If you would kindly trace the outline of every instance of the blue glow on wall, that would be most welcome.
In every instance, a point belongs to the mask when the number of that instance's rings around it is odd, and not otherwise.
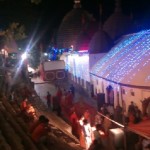
[[[123,37],[119,43],[113,47],[109,53],[95,64],[96,65],[92,68],[91,73],[101,77],[107,78],[109,80],[119,83],[134,84],[139,85],[137,84],[142,84],[145,86],[150,86],[150,80],[148,80],[150,75],[150,30],[146,30],[141,32]]]

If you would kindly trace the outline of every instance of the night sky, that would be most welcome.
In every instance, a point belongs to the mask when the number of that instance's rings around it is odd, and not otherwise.
[[[6,27],[7,27],[10,22],[16,21],[21,23],[25,25],[26,27],[26,31],[28,35],[32,35],[35,31],[37,36],[42,36],[44,40],[46,36],[48,41],[57,29],[64,15],[72,9],[74,4],[73,0],[41,0],[43,1],[39,5],[35,5],[30,3],[30,0],[0,0],[0,29],[2,30]],[[149,24],[148,20],[150,14],[149,9],[150,11],[150,0],[122,0],[122,8],[124,13],[128,15],[132,13],[135,20],[139,22],[144,22],[146,25]],[[114,0],[81,0],[82,7],[89,12],[92,13],[94,17],[98,20],[99,20],[99,7],[100,1],[102,4],[103,10],[103,14],[102,18],[104,22],[110,15],[113,11],[115,5],[114,4]]]

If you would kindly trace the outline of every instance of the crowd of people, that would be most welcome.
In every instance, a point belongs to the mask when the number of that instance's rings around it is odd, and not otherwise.
[[[50,126],[49,125],[49,119],[43,115],[42,115],[37,118],[36,112],[34,108],[30,102],[29,102],[27,98],[26,98],[22,100],[20,104],[20,110],[21,110],[19,115],[21,116],[28,125],[29,127],[29,132],[33,141],[36,143],[46,143],[48,140],[48,134],[51,130]]]
[[[83,111],[83,113],[79,115],[77,111],[74,108],[75,87],[71,84],[68,90],[58,87],[57,88],[55,95],[52,95],[48,90],[47,94],[46,99],[47,108],[51,111],[56,112],[58,116],[63,117],[61,118],[68,116],[67,121],[70,123],[71,127],[72,134],[80,141],[80,145],[89,150],[103,149],[103,138],[108,137],[109,132],[109,128],[110,129],[114,127],[114,125],[111,120],[114,120],[122,124],[124,123],[123,121],[130,125],[131,124],[139,123],[140,121],[148,119],[147,115],[143,115],[139,108],[132,102],[131,103],[128,108],[127,114],[128,115],[123,117],[124,113],[122,107],[119,105],[114,109],[113,105],[109,104],[105,104],[101,107],[99,113],[98,111],[94,114],[91,113],[88,109]],[[27,97],[25,97],[22,101],[20,105],[21,113],[20,113],[26,122],[29,122],[30,129],[29,129],[31,136],[35,143],[36,142],[40,142],[47,141],[47,133],[51,130],[48,124],[48,119],[44,116],[40,116],[37,120],[36,115],[34,108],[31,103],[30,104]],[[10,98],[10,99],[14,99],[14,92],[12,92]],[[122,119],[125,118],[125,120]]]
[[[51,131],[51,128],[49,123],[49,119],[45,116],[43,115],[37,116],[36,111],[32,104],[31,99],[32,96],[31,91],[29,94],[24,87],[22,91],[21,88],[19,94],[17,91],[13,90],[8,97],[10,103],[17,105],[19,107],[18,112],[18,117],[21,117],[25,122],[28,125],[27,130],[28,128],[28,132],[32,140],[37,144],[45,144],[50,143],[48,136]],[[21,98],[18,98],[19,97]]]
[[[80,145],[87,149],[91,150],[95,147],[97,147],[102,148],[102,144],[101,137],[106,135],[108,134],[108,130],[111,126],[111,122],[109,119],[102,117],[101,116],[99,113],[93,114],[91,115],[89,110],[86,110],[82,113],[84,114],[79,114],[75,109],[73,103],[75,93],[75,89],[73,85],[70,85],[69,89],[67,90],[57,87],[57,90],[55,95],[51,95],[50,92],[47,92],[46,101],[47,99],[47,105],[48,109],[52,111],[56,111],[57,115],[61,117],[68,117],[67,120],[70,123],[71,127],[72,134],[80,141]],[[113,110],[111,106],[110,105],[109,110],[111,115],[110,116],[113,114]],[[93,117],[94,114],[94,119],[91,117]],[[108,116],[109,118],[109,114],[107,114]],[[104,111],[106,110],[101,110]]]
[[[69,116],[68,120],[71,125],[72,130],[72,134],[78,139],[79,139],[81,146],[82,146],[87,149],[92,150],[96,150],[96,148],[102,149],[103,146],[102,139],[107,136],[108,138],[109,130],[110,129],[116,127],[112,120],[114,120],[118,123],[127,125],[139,123],[141,121],[145,119],[148,119],[147,115],[143,115],[139,108],[132,102],[129,106],[127,111],[127,115],[125,115],[121,106],[117,104],[116,108],[111,104],[105,104],[101,106],[100,111],[94,114],[90,114],[92,113],[88,111],[90,110],[86,110],[81,114],[79,116],[79,114],[74,108],[73,102],[75,94],[75,89],[73,85],[72,84],[68,90],[58,87],[57,88],[56,94],[52,96],[48,91],[47,96],[47,107],[51,109],[52,111],[56,111],[58,115],[62,117],[66,117]]]
[[[75,90],[74,86],[71,84],[69,89],[68,90],[64,89],[63,90],[59,87],[57,87],[57,90],[55,95],[51,95],[50,92],[47,92],[46,101],[48,109],[53,111],[57,113],[58,116],[66,115],[62,113],[69,113],[70,109],[73,105],[73,101]]]
[[[135,124],[145,120],[148,120],[149,118],[148,114],[146,113],[143,114],[142,112],[138,107],[132,100],[131,103],[128,108],[128,117],[127,115],[128,119],[128,124],[130,125],[131,124]]]

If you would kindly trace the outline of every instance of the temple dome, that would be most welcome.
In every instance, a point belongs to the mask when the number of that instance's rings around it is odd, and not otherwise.
[[[81,7],[79,4],[80,1],[79,0],[77,5],[75,2],[74,8],[67,14],[66,15],[63,19],[58,30],[57,37],[57,44],[58,48],[70,48],[72,44],[74,46],[79,35],[83,30],[88,30],[90,27],[90,23],[94,21],[95,19],[94,20],[93,16],[83,9]]]
[[[81,32],[77,37],[76,43],[74,48],[76,49],[74,50],[81,51],[88,51],[89,49],[89,44],[93,36],[98,29],[98,23],[94,21],[90,23],[88,30],[84,30],[82,31]]]
[[[104,32],[101,28],[98,30],[99,31],[95,33],[90,42],[89,47],[89,52],[90,54],[103,53],[108,52],[111,48],[113,44],[112,40],[105,31]]]
[[[107,32],[110,37],[114,40],[115,40],[121,36],[125,34],[128,34],[130,31],[132,27],[132,22],[130,18],[131,17],[126,16],[122,13],[121,8],[120,0],[116,0],[116,7],[114,13],[108,18],[104,24],[103,29],[103,30]]]

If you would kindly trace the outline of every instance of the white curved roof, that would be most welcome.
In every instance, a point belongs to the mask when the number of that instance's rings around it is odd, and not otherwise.
[[[150,87],[150,30],[146,30],[148,31],[143,31],[135,34],[129,35],[126,36],[121,39],[119,43],[114,46],[109,53],[105,55],[102,59],[98,61],[92,69],[90,73],[99,77],[104,78],[113,82],[115,82],[119,84],[128,85]]]

